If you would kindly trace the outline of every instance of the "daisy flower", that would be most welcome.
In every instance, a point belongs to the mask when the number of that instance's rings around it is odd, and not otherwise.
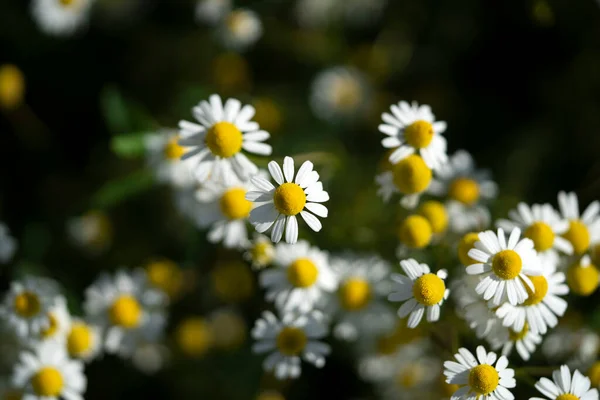
[[[275,247],[269,238],[263,234],[254,233],[252,242],[247,246],[247,250],[244,253],[244,259],[250,262],[253,268],[258,270],[267,267],[273,260],[275,253]]]
[[[489,172],[485,170],[476,170],[472,156],[464,150],[459,150],[451,156],[448,162],[436,170],[436,177],[429,187],[428,192],[439,197],[448,197],[447,208],[450,221],[450,227],[453,232],[463,233],[469,230],[486,228],[490,222],[490,212],[483,203],[497,197],[497,184],[491,180]]]
[[[179,349],[185,356],[193,358],[201,358],[212,348],[214,341],[214,334],[210,325],[204,318],[195,316],[193,317],[189,317],[179,323],[175,330],[175,341]]]
[[[265,179],[259,176],[253,177],[251,181],[259,190],[246,193],[246,199],[256,203],[263,203],[250,212],[250,221],[255,227],[257,232],[262,233],[272,227],[271,240],[276,243],[280,241],[285,230],[285,241],[291,244],[296,243],[298,236],[298,226],[297,217],[298,213],[314,232],[321,231],[322,225],[316,216],[327,218],[328,210],[324,205],[320,204],[329,200],[329,196],[319,179],[319,174],[313,170],[313,164],[309,161],[305,161],[295,174],[294,161],[291,157],[284,157],[283,172],[278,163],[271,161],[268,165],[269,172],[276,183],[277,187]]]
[[[119,269],[114,276],[102,274],[97,281],[86,289],[84,307],[90,322],[98,326],[105,334],[105,340],[104,345],[107,352],[116,353],[123,357],[131,356],[138,344],[152,341],[161,335],[166,323],[165,308],[167,297],[165,293],[149,287],[144,271],[138,270],[131,273]]]
[[[176,299],[181,295],[185,285],[185,279],[183,270],[178,264],[171,260],[164,258],[159,258],[147,263],[145,267],[148,283],[151,287],[164,292],[168,295],[171,300]]]
[[[514,332],[522,332],[526,326],[535,334],[545,334],[550,329],[557,325],[559,317],[563,316],[567,308],[567,301],[560,297],[569,294],[569,289],[565,282],[565,273],[556,271],[557,259],[556,254],[548,254],[540,257],[543,275],[528,277],[532,284],[534,291],[528,286],[524,286],[528,296],[522,304],[516,306],[505,302],[497,309],[496,313],[503,321],[504,326],[510,327]]]
[[[564,361],[568,364],[587,365],[595,361],[600,350],[600,336],[596,333],[586,328],[574,328],[572,323],[568,326],[562,325],[551,331],[545,339],[542,346],[542,352],[551,362]]]
[[[599,234],[600,230],[600,201],[595,201],[590,204],[580,216],[579,205],[577,196],[574,192],[569,193],[561,192],[558,195],[558,201],[561,214],[564,219],[568,220],[569,224],[568,229],[562,236],[572,244],[574,254],[581,255],[585,253],[590,248],[591,237]]]
[[[479,241],[475,243],[475,248],[468,252],[469,256],[478,262],[467,267],[466,272],[471,275],[480,275],[482,278],[475,288],[476,292],[486,300],[492,299],[493,305],[500,305],[507,298],[511,305],[523,304],[529,297],[526,285],[533,291],[535,287],[529,276],[540,276],[542,272],[538,257],[533,247],[533,241],[527,238],[519,240],[521,232],[517,227],[512,231],[507,243],[504,231],[500,227],[496,235],[492,230],[479,233]]]
[[[436,121],[429,105],[420,105],[416,102],[410,103],[402,101],[395,105],[391,105],[391,113],[382,113],[383,124],[379,124],[379,131],[386,135],[381,144],[386,148],[396,149],[389,156],[390,162],[394,164],[413,154],[419,154],[430,169],[436,170],[447,161],[447,141],[441,134],[446,130],[447,124],[443,121]]]
[[[589,378],[583,375],[576,369],[572,376],[568,366],[562,365],[559,370],[555,370],[552,375],[553,380],[543,377],[535,385],[536,389],[546,397],[533,397],[529,400],[598,400],[599,396],[598,390],[594,388],[590,390],[591,383]]]
[[[12,260],[13,256],[17,249],[17,243],[15,239],[11,236],[8,227],[4,223],[0,222],[0,263],[5,264]]]
[[[3,304],[0,307],[0,318],[23,339],[32,338],[50,327],[51,323],[49,313],[56,303],[58,292],[55,282],[45,278],[27,277],[21,281],[16,281],[11,283],[9,291],[5,296]]]
[[[428,189],[432,181],[432,170],[428,167],[423,159],[419,155],[413,154],[394,164],[391,171],[385,171],[375,177],[378,188],[377,193],[386,203],[391,198],[393,194],[398,193],[402,195],[400,203],[403,207],[411,209],[416,207],[422,194]]]
[[[600,274],[596,265],[591,263],[591,258],[587,255],[585,255],[577,262],[571,265],[566,271],[567,277],[567,282],[571,291],[575,294],[581,296],[589,296],[595,292],[598,287],[600,280]]]
[[[68,234],[73,243],[93,255],[97,255],[107,250],[111,245],[113,237],[113,225],[108,215],[102,211],[98,210],[92,210],[79,217],[73,218],[68,221],[66,226]]]
[[[398,252],[399,254],[403,254],[404,248],[409,249],[422,249],[428,246],[431,242],[433,231],[432,227],[428,219],[420,215],[411,215],[404,219],[400,224],[398,231],[398,237],[401,247]]]
[[[330,269],[327,253],[309,245],[307,241],[299,241],[296,245],[278,244],[275,249],[274,267],[261,271],[259,278],[260,285],[266,290],[266,299],[274,302],[279,309],[286,310],[298,309],[302,312],[309,312],[322,297],[324,292],[333,292],[337,286],[337,277]]]
[[[391,293],[388,297],[389,301],[400,302],[405,302],[398,310],[398,316],[403,319],[410,314],[408,321],[408,328],[414,328],[418,325],[427,310],[426,318],[428,322],[434,322],[438,320],[440,316],[440,307],[449,294],[449,289],[447,289],[444,281],[447,277],[447,271],[442,269],[435,274],[431,273],[428,265],[424,264],[420,264],[413,259],[399,261],[401,266],[406,275],[396,274],[392,274],[391,279],[398,284],[394,287],[397,291]]]
[[[508,367],[508,361],[506,357],[502,356],[498,358],[494,352],[487,352],[483,346],[479,346],[476,351],[477,359],[471,352],[464,348],[460,348],[455,356],[456,361],[448,361],[444,362],[444,375],[447,377],[446,382],[450,384],[456,384],[462,387],[451,396],[452,400],[466,400],[470,399],[495,400],[513,400],[514,396],[508,389],[515,387],[514,370]]]
[[[333,332],[338,339],[353,341],[359,338],[364,339],[369,336],[377,335],[390,330],[394,326],[395,318],[394,314],[386,303],[385,298],[389,292],[389,287],[387,279],[390,269],[388,263],[376,257],[359,257],[347,255],[333,259],[331,263],[332,270],[337,274],[339,283],[337,291],[328,302],[329,314],[337,316]]]
[[[195,11],[196,20],[208,24],[215,25],[223,19],[232,9],[232,0],[197,0]]]
[[[146,150],[146,157],[148,166],[153,170],[158,182],[168,184],[178,188],[187,187],[193,185],[195,181],[190,168],[189,162],[182,161],[181,158],[189,149],[178,144],[179,137],[177,130],[165,129],[157,133],[146,135],[144,138],[144,143]]]
[[[215,94],[209,97],[209,101],[203,100],[192,110],[194,116],[200,124],[186,121],[179,121],[180,138],[179,145],[192,148],[181,159],[193,159],[196,164],[191,166],[194,175],[201,184],[210,179],[215,181],[228,183],[236,177],[240,180],[244,181],[258,172],[258,168],[242,151],[260,155],[270,155],[272,150],[271,146],[263,142],[270,137],[269,133],[260,129],[257,123],[251,120],[255,112],[254,106],[248,105],[243,106],[238,99],[228,99],[224,106],[220,96]]]
[[[102,349],[102,338],[100,329],[96,326],[89,323],[79,318],[74,318],[66,334],[66,348],[69,356],[73,359],[79,359],[85,362],[89,362],[96,358]]]
[[[538,334],[531,331],[527,323],[526,323],[521,331],[515,331],[510,328],[506,330],[504,343],[502,347],[502,355],[507,356],[511,354],[512,350],[516,348],[516,350],[519,355],[524,361],[528,361],[531,355],[535,352],[536,348],[542,341],[542,337]]]
[[[248,328],[244,319],[239,313],[231,309],[224,308],[211,313],[209,320],[210,328],[213,333],[213,344],[215,347],[223,350],[234,351],[240,348],[246,340]]]
[[[534,243],[535,250],[540,253],[556,250],[569,255],[573,253],[573,247],[569,241],[560,236],[568,230],[569,226],[568,221],[562,219],[550,204],[535,204],[531,206],[521,202],[516,209],[509,211],[510,220],[505,219],[501,219],[496,222],[497,226],[502,228],[506,231],[511,231],[515,228],[519,228],[524,232],[523,236],[531,239]]]
[[[86,389],[87,381],[83,371],[83,362],[75,360],[70,360],[64,348],[48,342],[42,344],[33,352],[26,351],[21,354],[20,361],[15,367],[12,382],[17,387],[22,387],[24,393],[23,400],[42,400],[62,398],[72,400],[83,400],[83,394]]]
[[[32,15],[40,30],[49,35],[60,36],[69,36],[79,29],[87,25],[93,0],[34,0],[31,5],[31,9]]]
[[[60,343],[64,342],[71,323],[71,318],[65,298],[61,296],[57,296],[54,301],[54,305],[48,309],[49,325],[43,329],[37,334],[30,337],[30,340],[33,345],[40,342],[51,341]]]
[[[239,8],[230,12],[225,16],[219,33],[224,46],[230,49],[241,51],[245,50],[259,40],[263,33],[263,24],[258,14],[251,10]]]
[[[271,312],[265,311],[256,322],[251,335],[256,341],[252,348],[256,354],[270,353],[264,361],[263,366],[266,371],[273,371],[276,378],[280,380],[299,377],[301,373],[301,358],[319,368],[323,367],[325,363],[325,358],[330,352],[330,346],[321,341],[327,334],[327,327],[322,314],[316,311],[306,314],[286,313],[280,320]]]

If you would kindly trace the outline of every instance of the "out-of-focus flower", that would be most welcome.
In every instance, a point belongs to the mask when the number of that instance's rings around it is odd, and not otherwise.
[[[161,342],[142,343],[136,347],[131,358],[132,364],[139,370],[146,374],[151,375],[156,373],[164,367],[168,360],[170,355],[168,349]]]
[[[32,335],[28,338],[31,343],[35,345],[41,342],[51,341],[57,343],[63,344],[64,343],[71,324],[71,317],[64,297],[60,296],[56,296],[53,306],[49,308],[48,315],[49,325],[40,331],[39,334]]]
[[[301,26],[308,28],[317,28],[326,27],[331,24],[342,20],[353,26],[365,26],[373,24],[380,18],[388,0],[298,0],[296,4],[295,11],[296,18]]]
[[[213,344],[214,336],[209,324],[204,318],[198,317],[188,317],[179,324],[175,331],[175,340],[181,352],[188,357],[197,358],[203,357]]]
[[[4,223],[0,222],[0,263],[6,264],[12,260],[13,256],[17,249],[17,243],[15,239],[11,236],[8,227]]]
[[[257,232],[264,233],[272,227],[271,240],[276,243],[280,241],[285,231],[285,241],[291,244],[296,243],[298,236],[298,224],[296,215],[300,215],[313,231],[319,232],[323,226],[317,217],[326,218],[328,214],[328,210],[324,205],[320,204],[329,200],[329,194],[323,190],[323,185],[319,180],[319,174],[313,170],[313,163],[306,160],[295,173],[294,160],[290,157],[285,157],[282,170],[278,163],[271,161],[268,165],[269,171],[277,186],[259,176],[252,177],[252,182],[258,190],[246,193],[246,199],[256,203],[263,203],[250,212],[250,221],[255,227]]]
[[[63,36],[69,36],[87,25],[93,0],[34,0],[31,4],[31,11],[34,19],[42,31],[48,35]]]
[[[400,203],[403,207],[412,209],[416,207],[419,202],[421,194],[427,190],[432,182],[432,171],[419,155],[414,154],[408,156],[392,166],[392,170],[384,172],[376,176],[376,181],[378,185],[378,189],[377,193],[387,203],[394,193],[398,193],[402,195]]]
[[[589,296],[597,290],[599,284],[600,276],[597,266],[593,265],[589,256],[585,255],[581,259],[570,266],[567,270],[567,282],[571,291],[575,294],[581,296]]]
[[[262,269],[270,265],[273,260],[275,253],[275,248],[270,239],[266,236],[261,234],[255,233],[251,242],[248,246],[247,250],[244,254],[244,258],[248,261],[250,261],[254,269]]]
[[[590,247],[591,238],[599,234],[600,230],[600,201],[595,201],[590,204],[580,216],[578,198],[574,192],[569,193],[561,192],[558,195],[558,201],[562,217],[570,223],[567,231],[562,235],[573,245],[574,254],[581,255],[588,251]]]
[[[190,149],[178,144],[178,131],[165,129],[157,133],[148,135],[144,139],[147,154],[146,158],[149,166],[153,171],[156,177],[159,182],[171,185],[177,188],[188,187],[194,184],[195,180],[192,174],[189,163],[181,160],[181,157]]]
[[[239,303],[251,298],[255,291],[255,284],[254,277],[248,266],[241,261],[237,260],[231,260],[227,261],[219,261],[211,272],[211,279],[213,291],[217,298],[224,302],[231,303]]]
[[[558,327],[547,335],[542,346],[542,351],[547,358],[552,362],[561,361],[565,361],[569,364],[588,365],[596,360],[600,347],[600,338],[597,333],[585,328],[575,327],[571,320],[571,324],[564,324]]]
[[[261,97],[254,100],[253,104],[255,108],[256,112],[254,119],[264,129],[271,133],[278,131],[281,127],[283,118],[281,107],[272,99],[267,97]]]
[[[17,66],[10,64],[5,64],[0,66],[0,109],[11,110],[18,108],[24,101],[26,87],[24,74],[22,72]]]
[[[79,318],[75,318],[72,322],[66,335],[66,348],[70,357],[74,359],[80,359],[86,362],[90,362],[98,356],[102,349],[102,339],[100,330],[97,326],[90,324]]]
[[[67,230],[70,237],[73,242],[87,251],[91,254],[96,255],[105,251],[110,247],[113,237],[113,225],[108,215],[102,211],[98,210],[92,210],[79,217],[73,218],[67,222]]]
[[[511,328],[506,329],[505,338],[503,338],[502,355],[509,356],[514,348],[516,348],[518,354],[524,361],[528,361],[532,353],[534,353],[537,346],[542,342],[542,338],[540,335],[533,332],[529,329],[529,325],[526,323],[521,331],[516,331]]]
[[[259,40],[263,33],[263,29],[262,22],[258,14],[253,11],[246,9],[235,9],[227,14],[223,19],[221,28],[219,30],[219,35],[225,47],[238,51],[244,51]]]
[[[430,244],[433,234],[431,225],[426,217],[418,215],[411,215],[404,219],[400,224],[398,230],[398,236],[401,246],[408,249],[420,249],[424,248]]]
[[[535,397],[530,400],[546,400],[546,398],[552,400],[598,400],[599,394],[597,389],[590,389],[591,382],[589,378],[583,375],[576,369],[572,376],[568,366],[562,365],[559,370],[555,370],[552,375],[553,380],[546,378],[541,378],[535,385],[536,389],[546,397],[544,398]]]
[[[160,259],[149,262],[145,267],[148,281],[150,285],[164,292],[172,299],[177,298],[181,293],[184,283],[184,277],[181,268],[173,261],[166,259]]]
[[[195,11],[196,20],[200,22],[215,25],[222,21],[232,8],[232,0],[197,0]]]
[[[443,203],[434,200],[430,200],[421,204],[417,210],[416,213],[427,219],[431,227],[431,230],[434,235],[438,235],[444,233],[448,225],[448,220],[449,220],[446,208]]]
[[[243,345],[246,339],[248,329],[244,320],[240,314],[232,310],[224,309],[213,312],[209,319],[210,330],[213,334],[213,343],[216,348],[232,351],[237,349]]]

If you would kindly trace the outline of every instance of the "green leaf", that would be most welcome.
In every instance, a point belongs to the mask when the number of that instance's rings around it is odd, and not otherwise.
[[[126,103],[119,90],[113,86],[108,86],[103,89],[101,96],[101,105],[105,121],[109,129],[113,134],[118,133],[125,132],[131,129],[131,123]]]
[[[145,154],[145,146],[144,139],[147,133],[133,133],[135,134],[118,135],[112,137],[110,146],[113,153],[120,157],[129,159],[140,158]]]
[[[154,178],[151,172],[147,170],[140,170],[118,179],[109,182],[104,185],[92,196],[91,203],[92,208],[108,208],[124,201],[149,189],[154,185]]]

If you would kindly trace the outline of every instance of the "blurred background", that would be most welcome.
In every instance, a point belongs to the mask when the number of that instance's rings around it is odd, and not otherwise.
[[[236,30],[231,18],[222,26],[206,17],[194,0],[95,0],[86,22],[70,35],[50,35],[37,23],[28,0],[1,0],[0,5],[0,66],[14,65],[21,74],[8,73],[8,90],[0,84],[0,166],[0,217],[20,244],[13,263],[1,267],[0,281],[5,289],[11,279],[30,273],[52,276],[64,286],[73,312],[80,312],[82,293],[100,272],[123,266],[137,267],[158,256],[174,260],[185,270],[185,291],[170,310],[167,365],[149,379],[148,374],[109,355],[87,367],[88,399],[164,398],[253,399],[263,388],[281,390],[288,399],[372,398],[372,388],[356,379],[353,363],[337,350],[322,371],[307,367],[299,381],[279,383],[261,371],[262,357],[251,355],[248,336],[234,349],[220,349],[192,359],[178,349],[172,335],[178,323],[190,315],[203,316],[222,306],[235,308],[249,327],[265,306],[260,296],[240,299],[219,295],[211,285],[211,272],[216,261],[240,259],[239,255],[208,244],[204,236],[175,210],[171,188],[156,183],[144,159],[142,135],[192,119],[191,108],[214,92],[255,105],[260,126],[271,132],[275,160],[291,154],[314,160],[331,195],[330,214],[320,235],[308,236],[320,247],[332,250],[376,251],[391,259],[397,242],[388,218],[394,217],[394,207],[385,207],[376,194],[374,179],[384,153],[378,128],[381,113],[400,100],[430,104],[437,118],[447,121],[449,153],[464,148],[473,154],[478,166],[491,169],[501,189],[494,216],[502,215],[520,200],[553,203],[560,189],[577,191],[583,204],[600,197],[600,6],[595,0],[455,1],[431,0],[296,1],[290,0],[234,1],[233,7],[253,10],[261,21],[263,34],[248,44],[233,44],[224,29]],[[352,113],[324,116],[312,103],[315,78],[332,67],[343,67],[360,77],[359,94],[350,100]],[[102,251],[88,251],[69,237],[69,220],[93,212],[103,217]],[[247,284],[255,291],[254,275]]]

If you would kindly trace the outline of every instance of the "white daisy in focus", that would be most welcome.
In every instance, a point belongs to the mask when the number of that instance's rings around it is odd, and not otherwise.
[[[32,15],[40,30],[49,35],[62,36],[68,36],[87,25],[93,0],[34,0],[31,4],[31,9]]]
[[[559,370],[555,370],[552,375],[553,380],[543,377],[535,385],[536,389],[546,397],[541,398],[539,397],[531,397],[530,400],[598,400],[599,396],[598,390],[594,388],[590,390],[591,383],[589,378],[583,375],[576,369],[572,376],[568,366],[562,365]]]
[[[0,222],[0,263],[5,264],[12,260],[13,256],[17,249],[17,243],[15,239],[10,235],[10,231],[4,223]]]
[[[569,193],[561,192],[558,195],[558,201],[561,214],[564,219],[568,220],[569,224],[568,229],[562,236],[573,245],[573,251],[575,255],[582,255],[590,248],[591,238],[596,235],[600,234],[600,201],[595,201],[590,204],[580,216],[578,198],[574,192]]]
[[[300,241],[294,245],[284,244],[277,244],[274,260],[274,267],[261,271],[259,278],[260,285],[266,290],[265,298],[269,301],[274,301],[278,309],[287,311],[297,309],[304,313],[312,310],[315,305],[322,297],[324,292],[333,292],[337,286],[336,276],[330,269],[327,254],[315,247],[311,247],[307,241]]]
[[[269,238],[263,234],[254,233],[253,238],[243,255],[244,259],[250,262],[253,268],[257,270],[262,269],[270,265],[274,258],[275,254],[275,247]]]
[[[23,400],[45,400],[62,398],[72,400],[83,400],[83,395],[87,386],[87,380],[84,372],[83,362],[75,360],[70,360],[64,348],[48,342],[36,348],[34,352],[25,351],[21,354],[20,361],[15,367],[12,382],[17,387],[22,387],[24,392]]]
[[[263,366],[266,371],[273,371],[276,378],[280,380],[299,377],[301,373],[301,358],[319,368],[325,365],[325,358],[330,352],[330,346],[321,341],[327,334],[328,330],[323,316],[320,312],[314,311],[308,314],[287,313],[280,320],[271,312],[265,311],[256,322],[251,335],[256,341],[252,348],[254,352],[259,354],[270,353],[264,361]]]
[[[431,273],[429,266],[425,264],[420,264],[413,259],[399,261],[401,266],[406,275],[396,274],[392,274],[391,279],[397,284],[394,288],[395,290],[388,297],[389,301],[400,302],[404,302],[398,310],[398,317],[403,318],[409,316],[407,324],[409,328],[415,328],[420,322],[426,310],[426,317],[428,322],[434,322],[438,320],[440,316],[440,308],[444,301],[449,296],[449,289],[447,289],[444,281],[447,277],[447,270],[440,270],[435,274]]]
[[[389,292],[389,284],[386,278],[389,276],[390,268],[387,262],[377,257],[360,257],[348,255],[331,260],[331,268],[336,273],[339,282],[337,291],[328,302],[328,310],[327,314],[336,316],[336,323],[333,329],[334,336],[340,340],[354,341],[359,338],[363,339],[389,331],[393,328],[397,318],[384,300]]]
[[[569,227],[569,223],[561,218],[551,205],[547,204],[535,204],[531,206],[521,202],[516,209],[509,211],[510,220],[506,219],[500,219],[495,224],[506,231],[511,231],[515,228],[519,228],[524,232],[523,236],[531,239],[534,243],[534,247],[537,252],[542,253],[556,250],[568,255],[573,254],[573,247],[569,241],[560,236],[566,232]]]
[[[331,122],[340,120],[353,119],[364,115],[368,108],[371,95],[371,89],[368,84],[366,79],[360,71],[350,67],[336,66],[321,71],[314,79],[311,85],[309,103],[314,114],[319,118]]]
[[[111,245],[113,237],[113,225],[108,215],[102,211],[98,210],[92,210],[79,217],[72,218],[68,221],[66,226],[68,234],[73,243],[87,251],[92,255],[97,255],[107,250]]]
[[[232,9],[232,0],[197,0],[195,11],[196,20],[200,22],[215,25],[225,17]]]
[[[230,49],[241,51],[245,50],[259,40],[263,33],[263,27],[262,22],[259,16],[256,12],[246,9],[239,8],[229,12],[224,18],[219,33],[224,46]]]
[[[43,330],[48,329],[51,325],[49,313],[56,303],[58,295],[58,290],[55,282],[45,278],[27,277],[20,281],[11,282],[9,292],[5,295],[3,303],[0,307],[0,317],[7,325],[11,329],[22,339],[30,339],[40,334]]]
[[[379,124],[379,131],[388,136],[381,141],[384,148],[395,149],[389,156],[389,161],[394,164],[415,153],[420,155],[431,170],[438,170],[447,160],[447,141],[441,134],[445,131],[447,126],[444,121],[436,121],[429,105],[419,105],[415,102],[410,104],[402,100],[398,105],[391,105],[391,113],[382,113],[383,124]]]
[[[491,217],[488,208],[483,204],[497,196],[497,184],[491,180],[489,171],[476,169],[472,156],[464,150],[459,150],[450,157],[449,162],[440,167],[436,172],[436,177],[431,183],[428,192],[436,196],[449,198],[446,205],[450,220],[450,227],[453,232],[462,233],[472,230],[483,230],[489,226]]]
[[[323,190],[323,185],[319,180],[319,174],[313,170],[313,164],[309,161],[305,161],[295,174],[294,161],[291,157],[284,157],[283,172],[278,163],[274,161],[269,162],[268,169],[277,187],[267,180],[259,176],[253,177],[251,181],[259,190],[246,193],[246,199],[256,203],[263,203],[252,210],[250,214],[250,221],[255,227],[257,232],[264,233],[272,227],[271,240],[275,243],[280,241],[285,230],[285,241],[291,244],[296,243],[298,236],[298,224],[296,215],[300,215],[313,231],[319,232],[323,226],[317,217],[326,218],[328,214],[328,210],[324,205],[320,204],[329,200],[329,194]]]
[[[497,316],[503,320],[504,326],[509,327],[516,332],[522,332],[526,327],[536,334],[545,334],[549,328],[555,327],[558,323],[558,317],[563,316],[567,308],[567,301],[560,297],[569,294],[569,289],[565,282],[566,278],[564,273],[555,271],[558,261],[556,255],[551,253],[540,257],[543,274],[538,276],[527,276],[533,285],[534,291],[528,286],[524,286],[529,298],[517,306],[507,303],[502,304],[496,311]]]
[[[529,297],[526,285],[532,292],[535,288],[530,276],[538,276],[542,274],[542,269],[538,256],[533,247],[533,241],[527,238],[520,239],[521,230],[516,228],[512,231],[507,243],[504,231],[500,227],[496,235],[492,230],[479,233],[479,241],[475,243],[475,248],[468,252],[469,257],[478,262],[467,267],[466,272],[471,275],[478,275],[482,278],[474,290],[486,301],[491,299],[493,305],[499,306],[507,299],[511,305],[523,304]]]
[[[515,387],[514,370],[508,367],[508,361],[506,357],[502,356],[498,358],[494,352],[486,352],[484,346],[479,346],[476,351],[477,359],[471,352],[464,348],[460,348],[455,356],[456,361],[448,361],[444,362],[444,375],[447,377],[446,382],[450,384],[456,384],[462,387],[452,395],[452,400],[469,400],[473,399],[494,400],[513,400],[514,396],[508,389]]]
[[[271,146],[263,142],[270,137],[269,133],[260,129],[257,123],[251,120],[255,113],[254,107],[250,105],[242,105],[240,101],[232,98],[227,100],[224,106],[219,95],[210,95],[209,101],[203,100],[191,111],[199,124],[183,120],[179,122],[180,134],[179,145],[192,148],[181,158],[194,160],[191,166],[193,175],[201,184],[210,179],[215,181],[228,183],[237,178],[244,181],[258,172],[258,167],[241,151],[261,155],[270,155],[272,151]]]
[[[416,207],[419,202],[421,195],[429,188],[432,181],[432,171],[419,155],[414,154],[408,156],[392,166],[391,171],[386,171],[376,176],[375,180],[378,186],[377,194],[387,203],[394,193],[398,193],[402,195],[400,203],[403,207],[411,209]],[[447,209],[448,213],[451,210]]]
[[[138,345],[149,342],[153,342],[162,335],[166,322],[165,308],[167,301],[167,297],[165,293],[149,287],[145,272],[139,269],[131,273],[119,269],[114,276],[104,274],[99,277],[96,282],[86,289],[84,307],[88,320],[102,329],[105,334],[104,349],[110,353],[115,353],[124,358],[131,357]]]
[[[189,149],[178,144],[179,137],[176,130],[170,130],[166,129],[156,133],[144,136],[144,143],[146,150],[147,165],[154,171],[157,181],[171,185],[177,188],[189,187],[195,183],[190,167],[189,162],[182,161],[181,158]]]
[[[69,357],[73,359],[79,359],[85,362],[90,362],[98,356],[102,349],[102,338],[100,329],[96,326],[85,321],[79,318],[74,318],[71,324],[66,335],[66,347]]]

